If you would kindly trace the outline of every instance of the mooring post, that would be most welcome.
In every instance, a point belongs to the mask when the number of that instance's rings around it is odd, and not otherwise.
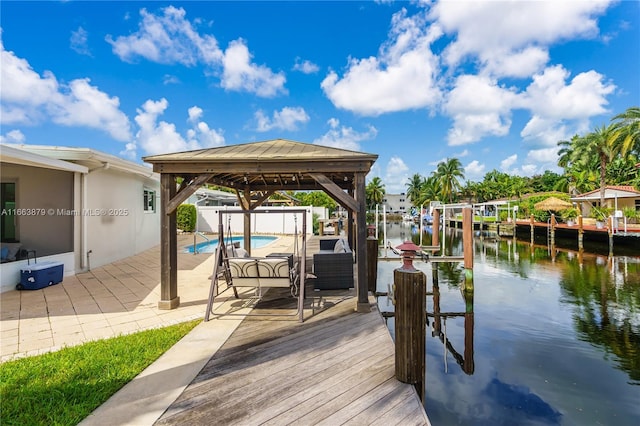
[[[440,244],[439,240],[440,228],[440,213],[438,209],[434,209],[433,211],[432,226],[432,245],[437,246],[441,245]]]
[[[377,274],[378,252],[378,240],[375,235],[376,230],[374,225],[369,225],[367,228],[368,235],[367,240],[367,271],[368,291],[375,295],[377,289]]]
[[[609,216],[607,220],[607,224],[609,241],[609,255],[611,256],[613,253],[613,216]]]
[[[583,249],[583,236],[584,232],[583,223],[583,216],[579,215],[577,219],[578,227],[578,249],[581,250]]]
[[[425,358],[426,320],[426,277],[424,273],[415,269],[412,263],[415,253],[421,249],[411,241],[407,241],[396,248],[402,251],[403,261],[402,267],[394,270],[395,330],[395,376],[401,382],[413,384],[418,392],[420,399],[424,402]]]
[[[535,237],[535,233],[534,216],[532,213],[530,216],[530,236],[531,244],[534,244]]]
[[[550,236],[551,246],[555,246],[555,227],[557,223],[556,221],[555,214],[552,213],[551,215],[550,222]]]
[[[463,209],[463,252],[465,273],[464,286],[463,291],[473,291],[474,287],[473,278],[474,248],[473,237],[473,222],[472,209],[468,207]]]

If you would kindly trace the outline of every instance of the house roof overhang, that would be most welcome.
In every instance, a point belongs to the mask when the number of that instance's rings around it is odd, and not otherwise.
[[[635,189],[629,189],[614,187],[606,187],[605,190],[604,199],[627,198],[640,198],[640,191],[636,191]],[[600,189],[591,191],[572,198],[569,200],[578,202],[581,201],[591,201],[600,200]]]
[[[22,149],[4,144],[2,144],[0,149],[2,154],[2,162],[13,164],[64,171],[84,173],[88,173],[88,167],[70,162],[42,155]]]
[[[86,173],[93,170],[103,168],[107,169],[111,168],[126,173],[137,175],[156,180],[160,178],[148,166],[136,163],[99,151],[88,148],[80,147],[67,147],[23,144],[19,145],[3,145],[3,158],[5,146],[33,154],[45,158],[57,160],[80,167],[84,167]]]

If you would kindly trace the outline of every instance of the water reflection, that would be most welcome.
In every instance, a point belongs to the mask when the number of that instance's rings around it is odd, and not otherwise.
[[[465,302],[465,312],[442,312],[440,305],[439,270],[436,268],[432,270],[432,291],[426,294],[433,297],[433,310],[431,313],[427,308],[427,318],[434,318],[431,324],[432,330],[432,337],[438,337],[455,360],[465,373],[470,375],[474,373],[475,366],[474,361],[474,350],[473,346],[474,326],[473,297],[473,292],[462,292],[462,296]],[[463,356],[458,352],[451,341],[447,336],[446,331],[446,326],[443,330],[443,320],[446,324],[446,318],[464,317],[464,333]]]
[[[640,256],[609,256],[521,242],[514,239],[498,239],[478,233],[474,243],[475,258],[474,275],[475,291],[470,299],[459,289],[465,273],[460,263],[430,263],[418,261],[414,265],[427,274],[429,294],[427,307],[431,333],[427,333],[426,352],[426,407],[433,424],[603,424],[640,425],[640,270]],[[398,224],[388,227],[387,238],[394,247],[407,238],[419,243],[420,235]],[[450,256],[462,254],[461,232],[449,229],[444,236],[445,255]],[[385,291],[393,270],[400,265],[390,262],[379,262],[379,289]],[[424,245],[431,245],[431,233],[422,235]],[[385,310],[384,300],[380,309]]]

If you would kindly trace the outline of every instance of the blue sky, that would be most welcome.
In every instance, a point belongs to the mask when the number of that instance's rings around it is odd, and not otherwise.
[[[640,105],[640,2],[636,1],[345,1],[327,2],[111,1],[55,2],[3,1],[0,5],[1,28],[0,137],[3,143],[89,147],[139,162],[146,155],[282,138],[379,154],[379,158],[368,178],[379,175],[389,193],[403,192],[408,178],[416,172],[427,177],[441,160],[455,156],[464,164],[466,179],[479,180],[492,169],[528,176],[557,168],[557,141],[588,132],[629,107]]]

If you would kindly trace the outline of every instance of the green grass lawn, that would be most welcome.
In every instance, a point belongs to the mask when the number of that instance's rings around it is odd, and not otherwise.
[[[0,425],[76,425],[117,391],[158,358],[197,325],[202,320],[196,320],[162,328],[88,343],[37,356],[19,359],[0,364]]]

